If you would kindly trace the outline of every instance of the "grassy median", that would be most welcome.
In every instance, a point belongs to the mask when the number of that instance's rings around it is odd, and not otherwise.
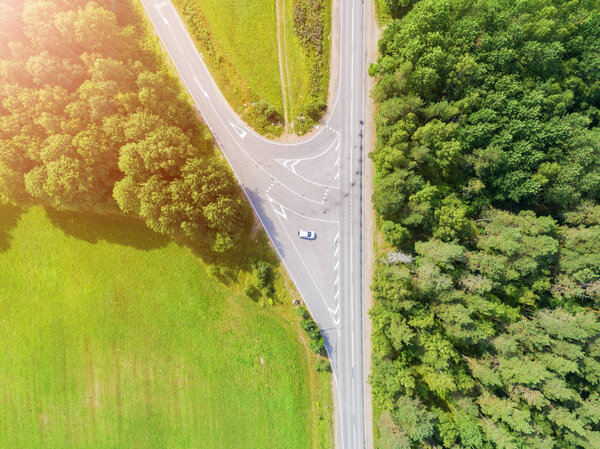
[[[190,250],[152,232],[136,220],[127,218],[71,217],[36,207],[26,210],[0,206],[0,434],[0,448],[209,448],[312,448],[328,446],[331,404],[326,375],[312,371],[310,355],[299,339],[299,329],[292,318],[293,312],[282,306],[264,308],[238,293],[238,286],[227,287],[207,274],[206,267]]]
[[[277,135],[283,133],[286,122],[293,122],[306,111],[308,104],[317,100],[326,101],[329,75],[329,64],[330,0],[324,0],[324,33],[325,58],[318,68],[319,73],[315,75],[315,57],[312,51],[304,46],[294,30],[293,21],[294,0],[184,0],[173,0],[186,22],[196,43],[220,88],[230,104],[253,127],[264,134]],[[279,53],[278,41],[282,49]]]

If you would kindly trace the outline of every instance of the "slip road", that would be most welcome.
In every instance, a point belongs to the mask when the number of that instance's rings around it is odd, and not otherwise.
[[[365,95],[365,6],[363,0],[340,0],[340,70],[336,96],[328,122],[312,137],[296,144],[282,144],[264,139],[246,126],[228,104],[218,89],[177,12],[169,0],[141,0],[143,5],[172,61],[223,152],[323,334],[334,372],[336,387],[336,439],[341,449],[362,449],[366,447],[365,428],[365,389],[363,349],[362,250],[362,208],[363,132]],[[296,236],[299,228],[317,232],[317,240],[301,240]]]

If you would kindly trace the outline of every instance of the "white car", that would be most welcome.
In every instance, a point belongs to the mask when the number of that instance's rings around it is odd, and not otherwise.
[[[312,240],[316,239],[316,234],[314,231],[304,230],[299,230],[298,233],[298,237],[302,239],[311,240]]]

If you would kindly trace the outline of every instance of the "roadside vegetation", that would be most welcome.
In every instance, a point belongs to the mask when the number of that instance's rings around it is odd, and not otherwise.
[[[328,92],[330,43],[330,0],[280,0],[275,3],[271,0],[206,0],[174,0],[211,72],[229,103],[254,129],[265,135],[278,136],[285,132],[286,118],[296,133],[302,134],[310,130],[318,121],[325,111]]]
[[[600,322],[598,318],[600,295],[600,4],[596,1],[419,0],[401,20],[390,23],[379,44],[381,58],[369,71],[378,80],[372,95],[378,103],[376,147],[371,156],[377,169],[373,202],[387,247],[381,248],[374,279],[372,392],[378,420],[377,448],[600,448]]]
[[[209,274],[207,267],[190,249],[148,229],[139,219],[47,211],[38,206],[24,209],[0,205],[0,317],[0,394],[4,401],[0,411],[0,447],[47,448],[167,447],[190,448],[330,448],[332,406],[329,374],[315,372],[313,358],[306,345],[301,343],[296,315],[289,305],[265,308],[245,298],[240,291],[247,279],[243,273],[227,286]],[[245,253],[252,258],[256,241],[251,238]],[[277,295],[286,295],[278,284]]]
[[[393,19],[398,19],[405,15],[418,0],[374,0],[375,4],[376,17],[380,26],[386,26],[390,24]]]
[[[257,231],[249,205],[177,79],[172,74],[138,2],[103,0],[13,0],[0,4],[0,265],[3,271],[0,280],[0,384],[8,405],[0,410],[0,447],[296,447],[319,448],[331,446],[331,374],[313,369],[319,359],[309,351],[295,311],[290,307],[292,284],[287,281],[263,231]],[[254,303],[247,298],[251,285],[258,290]]]
[[[138,3],[118,2],[117,15],[110,10],[114,2],[76,2],[54,0],[50,1],[16,1],[0,6],[0,147],[0,199],[18,205],[42,204],[59,210],[121,212],[140,215],[153,230],[208,246],[213,251],[222,252],[234,247],[252,223],[250,211],[231,172],[215,150],[210,135],[198,119],[176,78],[171,75],[156,44],[137,9]]]

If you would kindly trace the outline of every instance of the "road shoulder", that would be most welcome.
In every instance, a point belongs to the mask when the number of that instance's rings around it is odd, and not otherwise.
[[[362,194],[363,198],[363,283],[363,344],[365,391],[365,425],[366,445],[367,449],[374,449],[373,411],[371,389],[368,381],[371,370],[371,339],[372,327],[369,312],[373,304],[371,286],[375,261],[374,247],[375,217],[371,199],[373,191],[374,166],[369,154],[373,149],[376,137],[374,125],[374,104],[370,94],[374,85],[374,80],[367,75],[365,94],[365,136],[363,182]],[[366,71],[370,63],[375,62],[378,56],[378,41],[382,32],[377,23],[375,7],[375,0],[366,1],[366,26],[365,45]]]

